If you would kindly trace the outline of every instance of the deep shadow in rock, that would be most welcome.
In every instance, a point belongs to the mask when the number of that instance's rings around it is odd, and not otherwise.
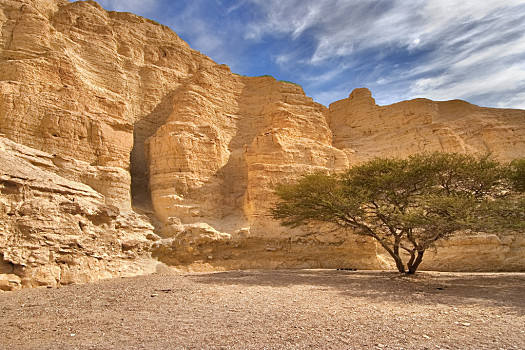
[[[173,99],[179,90],[173,90],[162,98],[162,99],[151,113],[140,119],[134,124],[134,142],[130,157],[131,187],[132,205],[146,210],[152,210],[151,193],[149,186],[149,168],[144,144],[149,137],[153,136],[160,127],[165,124],[173,109]]]

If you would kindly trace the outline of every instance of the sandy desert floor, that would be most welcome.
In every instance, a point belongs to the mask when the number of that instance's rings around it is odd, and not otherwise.
[[[0,293],[0,349],[525,349],[525,273],[450,273],[422,272],[414,276],[404,276],[394,272],[318,270],[278,271],[238,271],[203,274],[182,274],[167,270],[153,275],[102,281],[94,284],[65,286],[60,288],[24,290]]]

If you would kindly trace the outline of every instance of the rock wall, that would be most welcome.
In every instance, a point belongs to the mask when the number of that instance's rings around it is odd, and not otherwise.
[[[377,106],[369,89],[361,88],[353,91],[348,98],[330,104],[328,119],[333,132],[334,146],[345,151],[351,164],[356,164],[375,157],[393,156],[404,157],[416,153],[436,151],[477,154],[483,155],[489,153],[504,162],[523,157],[525,153],[525,111],[521,110],[486,108],[476,106],[460,100],[438,102],[425,99],[417,99],[386,106]],[[495,235],[480,234],[472,237],[455,237],[439,244],[436,251],[428,253],[421,266],[422,269],[449,271],[525,271],[525,246],[522,238],[509,236],[500,239]]]
[[[94,280],[101,277],[150,271],[156,260],[193,269],[325,267],[330,268],[380,268],[384,265],[374,242],[340,233],[324,235],[283,228],[267,214],[274,200],[273,186],[312,171],[335,172],[375,156],[400,155],[435,150],[481,153],[491,151],[503,160],[521,156],[525,147],[525,111],[482,108],[460,101],[438,102],[420,99],[387,106],[377,106],[367,89],[357,89],[346,99],[325,107],[312,101],[299,86],[266,77],[241,77],[191,48],[168,28],[130,13],[107,12],[94,1],[40,0],[1,0],[0,5],[0,162],[0,282],[3,289]],[[498,268],[524,269],[514,257],[499,258]],[[439,251],[432,268],[454,269],[463,263],[439,263]],[[522,254],[521,245],[514,242],[511,250]]]
[[[427,255],[422,263],[421,268],[426,270],[447,271],[491,271],[495,272],[506,271],[524,271],[525,245],[525,237],[521,236],[507,235],[499,236],[492,234],[480,234],[473,236],[463,237],[459,236],[453,237],[446,241],[440,242],[436,250],[427,252]]]
[[[154,264],[151,260],[149,251],[151,240],[157,238],[151,225],[146,218],[132,212],[121,212],[117,207],[105,204],[103,196],[85,184],[61,177],[61,167],[65,160],[56,156],[24,146],[0,136],[0,167],[2,171],[0,175],[0,290],[10,290],[18,288],[94,281],[100,278],[130,275],[154,271]],[[90,165],[71,160],[77,169],[83,167],[88,173]]]
[[[370,91],[364,87],[353,91],[348,98],[330,104],[328,120],[333,134],[334,146],[345,151],[353,164],[375,157],[396,156],[402,157],[415,153],[436,151],[481,154],[489,153],[503,161],[523,157],[525,146],[525,114],[524,110],[500,109],[479,107],[460,100],[438,102],[425,99],[417,99],[384,106],[376,105]]]
[[[162,234],[164,239],[155,245],[154,253],[161,261],[175,265],[191,264],[193,268],[210,267],[215,268],[336,267],[359,266],[371,268],[378,268],[374,242],[353,237],[347,240],[340,237],[304,237],[305,231],[285,229],[269,217],[269,209],[274,200],[273,189],[276,184],[292,180],[307,172],[343,170],[348,164],[345,153],[331,146],[331,133],[324,116],[326,108],[307,97],[298,85],[277,81],[270,77],[247,78],[231,74],[227,68],[201,74],[190,84],[181,89],[173,98],[174,109],[166,123],[147,141],[152,201],[156,214],[165,224]]]
[[[125,274],[126,266],[137,266],[133,273],[140,273],[138,260],[151,259],[150,242],[143,237],[154,237],[149,219],[133,212],[131,195],[135,194],[139,205],[148,206],[147,174],[143,143],[166,119],[172,108],[170,103],[165,111],[167,97],[201,68],[207,69],[216,65],[212,60],[193,50],[167,27],[128,13],[107,12],[93,1],[70,2],[65,0],[4,0],[0,4],[0,132],[13,143],[12,150],[18,150],[25,145],[45,159],[44,171],[34,172],[39,175],[15,184],[9,169],[1,168],[2,175],[8,179],[0,197],[5,206],[0,234],[1,273],[16,274],[24,286],[75,282]],[[75,248],[81,262],[67,267],[50,254],[52,244],[61,247],[63,239],[60,235],[70,235],[89,242]],[[90,191],[85,197],[74,190],[66,199],[49,185],[57,181],[68,181]],[[16,163],[31,175],[35,164]],[[67,200],[75,200],[74,210],[59,204]],[[18,206],[23,206],[23,220],[18,218]],[[30,186],[41,177],[44,185]],[[1,149],[2,159],[7,159],[7,149]],[[96,222],[91,230],[89,223],[91,216]],[[20,227],[22,221],[28,221],[27,228]],[[131,244],[138,236],[141,243]],[[40,274],[39,269],[52,271]]]

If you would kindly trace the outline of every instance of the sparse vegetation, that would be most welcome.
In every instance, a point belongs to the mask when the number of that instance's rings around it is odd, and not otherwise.
[[[487,156],[479,158],[467,155],[439,153],[412,156],[407,159],[391,158],[378,158],[335,175],[319,173],[304,176],[297,183],[278,186],[276,193],[280,200],[272,210],[272,214],[286,226],[296,227],[302,225],[312,224],[317,228],[341,229],[374,238],[393,258],[399,271],[414,274],[421,263],[426,250],[434,246],[437,241],[464,232],[522,230],[525,226],[525,201],[523,196],[525,176],[525,160],[517,160],[510,164],[501,164]],[[404,261],[404,255],[408,257],[408,261]]]
[[[284,80],[280,80],[280,82],[282,82],[292,84],[297,86],[301,86],[302,85],[293,82]]]
[[[278,82],[282,82],[292,84],[301,87],[301,85],[290,81],[284,80],[278,80]],[[235,75],[242,77],[249,77],[249,76],[236,73],[232,73]],[[262,75],[257,77],[270,77],[274,79],[276,79],[271,75]]]

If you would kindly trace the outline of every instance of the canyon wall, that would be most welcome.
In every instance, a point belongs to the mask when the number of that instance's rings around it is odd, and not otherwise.
[[[364,87],[353,91],[348,98],[330,104],[328,120],[333,134],[333,146],[345,150],[352,164],[359,163],[374,157],[405,156],[415,153],[439,151],[456,153],[485,154],[490,153],[502,162],[523,157],[525,148],[525,112],[521,110],[488,108],[480,107],[460,100],[446,101],[433,101],[426,99],[416,99],[385,106],[376,105],[370,91]]]
[[[438,102],[425,99],[417,99],[386,106],[377,106],[369,89],[361,88],[353,91],[348,98],[330,104],[328,118],[330,127],[333,133],[333,145],[347,154],[350,164],[357,164],[375,157],[403,157],[416,153],[439,151],[444,152],[484,155],[489,153],[502,162],[524,157],[525,151],[525,110],[485,108],[476,106],[460,100]],[[525,241],[522,236],[509,236],[499,237],[493,234],[481,234],[471,237],[456,237],[439,243],[437,249],[428,253],[422,263],[421,269],[449,271],[525,271]]]
[[[266,77],[244,77],[231,73],[230,69],[193,50],[169,28],[130,13],[107,12],[94,1],[40,0],[1,0],[0,5],[0,263],[0,289],[90,281],[97,278],[151,272],[158,261],[188,269],[275,268],[387,268],[373,241],[340,232],[322,235],[302,229],[285,229],[269,217],[275,185],[314,171],[335,172],[376,156],[404,155],[431,150],[476,153],[490,152],[506,161],[522,155],[525,145],[525,111],[482,108],[460,101],[437,102],[421,99],[402,102],[389,106],[377,106],[368,89],[356,89],[348,98],[324,107],[305,95],[300,86]],[[523,242],[512,238],[497,242],[490,236],[476,240],[476,251],[498,249],[493,263],[475,262],[469,269],[525,269],[518,257],[525,255]],[[450,243],[453,249],[441,249],[427,264],[428,269],[457,269],[471,244],[466,240]],[[455,260],[439,254],[448,250],[454,251]]]

